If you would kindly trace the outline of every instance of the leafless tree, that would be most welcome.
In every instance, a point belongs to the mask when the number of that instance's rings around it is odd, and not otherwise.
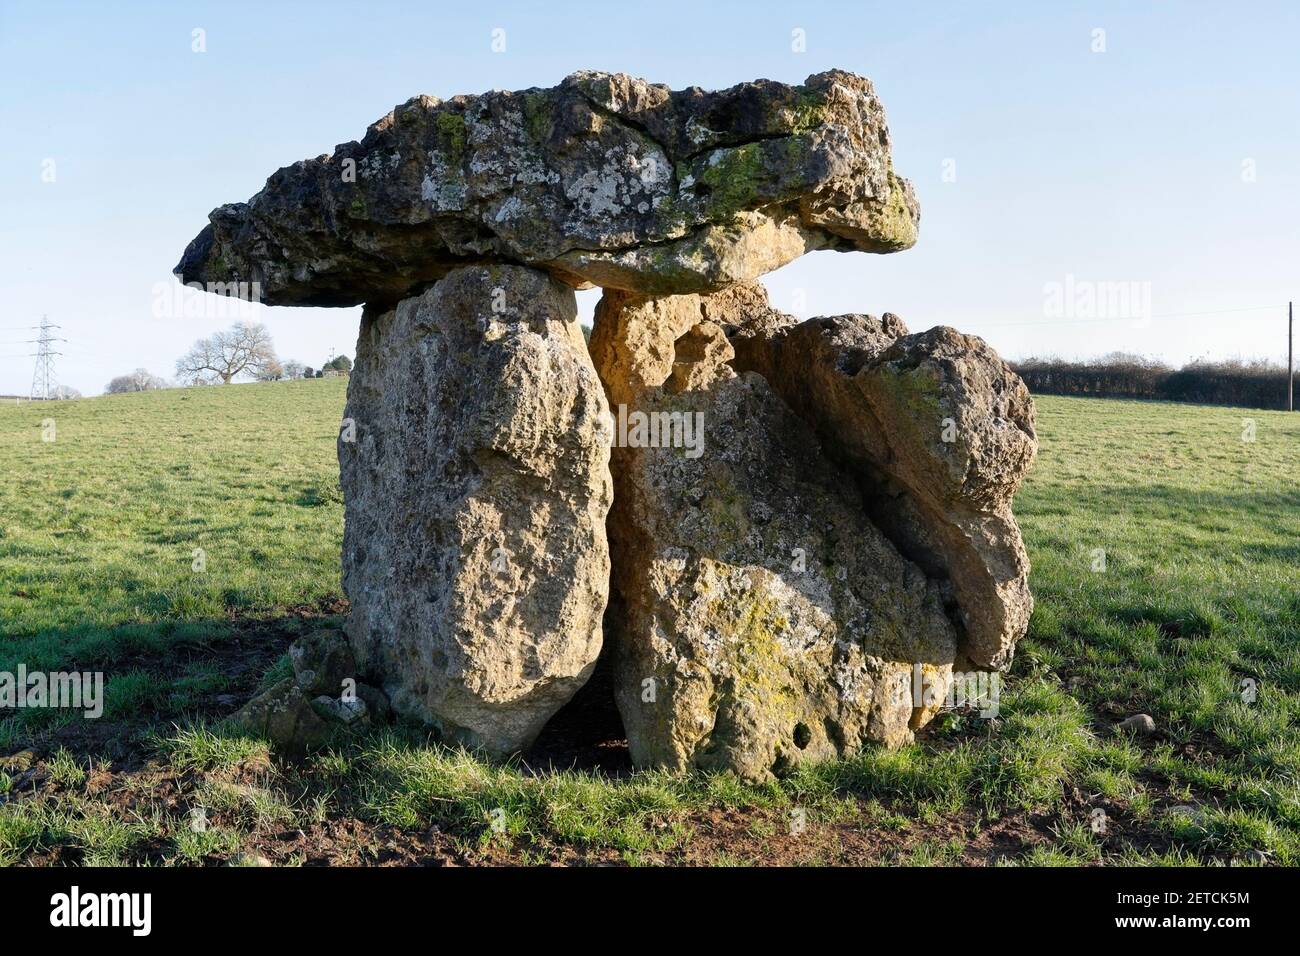
[[[219,381],[227,384],[240,375],[257,375],[278,362],[269,332],[261,323],[236,323],[227,330],[218,332],[207,338],[198,340],[190,351],[177,361],[177,377],[184,381],[200,384]]]
[[[294,360],[289,360],[283,363],[283,378],[291,380],[303,378],[306,368],[300,361]]]
[[[255,374],[255,378],[261,382],[268,382],[277,381],[286,377],[284,368],[278,359],[273,357],[261,367]]]
[[[168,387],[168,382],[163,378],[153,375],[145,369],[137,368],[133,372],[113,378],[105,388],[105,394],[116,394],[154,390]]]

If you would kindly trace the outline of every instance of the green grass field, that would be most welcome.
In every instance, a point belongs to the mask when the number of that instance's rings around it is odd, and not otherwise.
[[[874,751],[755,788],[725,777],[531,770],[526,764],[492,765],[439,745],[414,728],[396,727],[344,739],[304,762],[289,763],[219,723],[284,663],[282,653],[294,634],[340,614],[339,553],[343,520],[333,443],[346,389],[341,379],[177,390],[40,405],[0,405],[0,669],[100,669],[108,675],[106,714],[96,722],[50,710],[22,710],[0,722],[0,758],[0,786],[0,863],[360,863],[503,862],[1005,864],[1300,864],[1300,416],[1241,409],[1046,397],[1038,401],[1041,453],[1016,505],[1032,558],[1037,608],[993,720],[948,713],[902,752]],[[1141,739],[1113,732],[1115,722],[1139,711],[1154,716],[1157,732]]]

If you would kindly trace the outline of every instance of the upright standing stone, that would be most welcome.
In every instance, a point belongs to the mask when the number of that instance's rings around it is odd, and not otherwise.
[[[897,316],[844,315],[798,322],[773,320],[771,309],[751,307],[733,311],[728,329],[740,369],[758,371],[817,434],[834,459],[863,483],[865,505],[874,521],[904,553],[945,585],[955,618],[961,626],[959,667],[1002,670],[1010,665],[1016,644],[1028,627],[1033,603],[1028,584],[1029,562],[1010,503],[1037,450],[1032,399],[1022,381],[983,340],[943,327],[912,335]]]
[[[812,429],[799,420],[760,375],[731,369],[732,348],[708,313],[718,314],[719,297],[690,295],[658,299],[608,293],[598,308],[592,349],[619,423],[612,460],[617,494],[609,525],[619,612],[614,618],[616,698],[634,761],[644,766],[730,770],[755,781],[801,764],[855,752],[870,741],[897,746],[934,713],[948,690],[957,632],[944,613],[940,591],[875,528],[863,510],[857,484],[826,458]]]
[[[361,671],[383,687],[397,712],[434,724],[449,738],[502,755],[527,746],[554,712],[588,679],[601,648],[609,569],[605,522],[612,494],[604,425],[608,409],[578,326],[573,292],[541,272],[521,266],[480,266],[455,270],[423,293],[386,310],[367,309],[362,322],[339,450],[345,505],[343,584],[352,605],[347,631]]]

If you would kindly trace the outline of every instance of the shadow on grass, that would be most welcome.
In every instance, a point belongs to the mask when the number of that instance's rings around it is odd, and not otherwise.
[[[1072,508],[1052,502],[1042,491],[1030,487],[1017,500],[1017,513],[1025,515],[1078,515],[1078,500],[1096,499],[1105,501],[1107,512],[1114,511],[1117,505],[1152,512],[1165,512],[1194,510],[1198,512],[1219,511],[1249,514],[1272,513],[1277,515],[1294,514],[1300,507],[1300,485],[1292,490],[1258,490],[1224,491],[1191,488],[1164,483],[1133,483],[1118,484],[1089,484],[1071,487],[1075,504]]]
[[[169,621],[104,628],[90,627],[48,631],[0,642],[0,670],[17,676],[20,666],[28,674],[65,672],[102,674],[102,714],[87,718],[86,708],[30,707],[0,709],[0,754],[28,745],[46,752],[58,746],[77,756],[93,756],[135,762],[144,758],[143,737],[160,725],[224,718],[255,694],[264,676],[286,652],[291,641],[306,629],[342,621],[337,615],[322,615],[306,610],[276,617]]]

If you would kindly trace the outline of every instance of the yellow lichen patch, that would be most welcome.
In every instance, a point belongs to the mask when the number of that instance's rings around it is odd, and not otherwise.
[[[888,174],[889,196],[886,205],[877,216],[876,223],[883,244],[898,249],[910,248],[917,240],[918,234],[917,223],[906,201],[906,189],[891,168]]]
[[[952,665],[937,665],[930,663],[920,663],[920,683],[921,699],[913,702],[921,705],[913,707],[908,727],[914,731],[924,726],[942,710],[952,679]]]
[[[765,716],[791,726],[798,715],[793,661],[780,639],[790,626],[784,600],[767,588],[770,572],[755,568],[743,568],[710,562],[714,575],[722,575],[724,584],[711,590],[711,598],[706,607],[706,621],[718,634],[733,697],[761,708]],[[749,586],[736,586],[735,579],[748,580]]]

